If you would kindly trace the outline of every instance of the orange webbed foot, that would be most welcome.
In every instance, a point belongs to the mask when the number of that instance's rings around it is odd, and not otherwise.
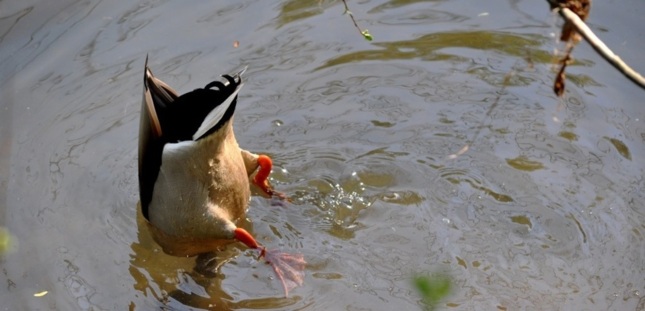
[[[265,155],[259,155],[257,161],[258,165],[260,166],[259,170],[253,180],[254,184],[255,184],[266,194],[271,197],[277,197],[283,200],[289,201],[289,198],[284,193],[274,190],[269,183],[268,178],[272,170],[272,162],[271,158]]]
[[[273,268],[274,272],[278,278],[280,280],[286,297],[288,297],[289,291],[296,287],[301,286],[304,282],[306,262],[302,254],[293,254],[281,252],[274,250],[270,250],[263,249],[262,252],[267,263]]]
[[[237,228],[234,232],[235,238],[249,247],[258,251],[258,257],[260,258],[264,257],[265,260],[272,268],[277,277],[280,281],[286,297],[288,297],[289,291],[304,283],[306,262],[302,254],[293,254],[282,252],[275,250],[267,250],[266,247],[260,245],[249,232],[241,228]]]

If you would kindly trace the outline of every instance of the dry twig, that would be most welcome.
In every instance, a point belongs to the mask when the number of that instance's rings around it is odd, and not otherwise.
[[[560,15],[565,19],[565,23],[560,40],[567,41],[571,40],[576,42],[576,35],[571,35],[571,30],[575,29],[592,47],[598,53],[613,66],[629,79],[645,90],[645,78],[629,66],[618,56],[611,51],[593,32],[585,23],[584,20],[588,15],[589,9],[589,1],[546,0],[550,3],[551,9],[557,10]]]

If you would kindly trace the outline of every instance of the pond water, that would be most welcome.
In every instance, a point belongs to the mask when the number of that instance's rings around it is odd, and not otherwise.
[[[375,41],[363,40],[339,1],[131,1],[0,1],[0,223],[3,252],[0,256],[0,310],[191,310],[208,309],[349,310],[421,310],[424,306],[411,280],[416,276],[449,275],[453,291],[436,306],[442,310],[645,310],[645,93],[608,65],[583,42],[573,50],[575,61],[567,70],[566,96],[560,100],[552,94],[554,50],[563,48],[555,39],[560,21],[543,1],[513,0],[471,1],[348,1],[360,26],[369,29]],[[143,70],[146,55],[155,74],[182,93],[199,87],[236,68],[248,66],[247,83],[240,95],[234,126],[241,147],[274,158],[273,186],[291,196],[293,202],[281,207],[257,195],[252,196],[246,225],[263,244],[303,255],[308,262],[305,283],[285,297],[271,270],[240,245],[232,245],[218,255],[220,274],[212,279],[193,273],[194,258],[177,258],[163,254],[152,240],[138,211],[137,145]],[[643,0],[594,1],[589,23],[602,39],[639,72],[645,72],[645,32],[642,27]],[[467,145],[469,149],[455,158],[450,156]]]

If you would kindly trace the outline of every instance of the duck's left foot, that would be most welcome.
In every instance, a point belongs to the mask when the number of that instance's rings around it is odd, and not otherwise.
[[[286,194],[274,190],[269,183],[268,178],[271,172],[272,168],[272,162],[271,158],[265,155],[259,155],[257,161],[260,168],[253,181],[264,193],[271,197],[275,197],[279,198],[283,200],[289,200]]]
[[[262,249],[262,253],[267,263],[271,265],[278,279],[280,280],[286,297],[288,297],[289,291],[304,283],[306,262],[302,254],[291,254],[273,250]]]

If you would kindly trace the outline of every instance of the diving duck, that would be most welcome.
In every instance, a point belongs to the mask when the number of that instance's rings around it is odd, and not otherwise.
[[[241,242],[250,248],[258,250],[259,257],[264,257],[272,266],[288,295],[288,289],[301,284],[305,261],[302,256],[269,251],[258,243],[248,231],[237,226],[237,222],[244,218],[251,195],[250,182],[254,183],[268,196],[285,196],[272,189],[267,180],[272,168],[272,161],[268,156],[255,154],[240,148],[233,130],[233,120],[238,94],[243,86],[242,75],[244,71],[225,75],[201,88],[179,96],[177,92],[152,74],[146,60],[140,126],[139,151],[139,181],[141,208],[153,238],[167,254],[178,256],[193,256],[215,251],[219,247],[237,241]]]

